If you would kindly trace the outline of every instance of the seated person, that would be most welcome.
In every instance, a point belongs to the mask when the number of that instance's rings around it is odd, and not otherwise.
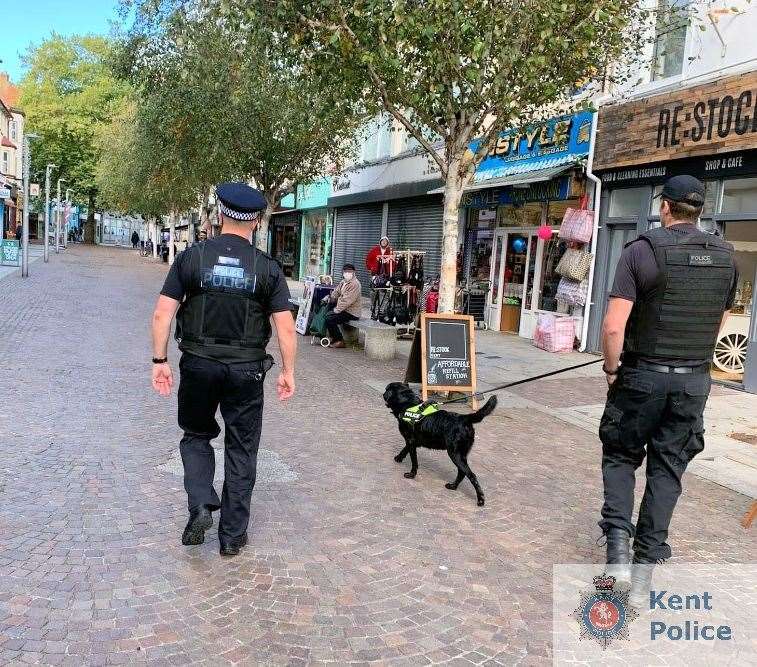
[[[360,320],[361,310],[362,291],[361,284],[355,275],[355,266],[348,263],[343,266],[343,279],[333,291],[323,301],[333,305],[333,310],[327,314],[325,323],[328,330],[330,339],[334,348],[344,348],[345,346],[341,330],[339,325],[355,320]]]

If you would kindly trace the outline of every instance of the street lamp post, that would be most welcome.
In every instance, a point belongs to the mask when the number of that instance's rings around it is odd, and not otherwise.
[[[49,250],[50,210],[50,181],[52,169],[57,167],[53,164],[47,164],[46,169],[45,198],[45,212],[44,235],[44,261],[45,263],[49,262]]]
[[[28,134],[23,137],[22,148],[23,193],[23,202],[24,204],[22,222],[22,277],[28,277],[29,271],[29,190],[30,168],[31,152],[30,143],[32,139],[38,138],[38,135],[32,134]]]
[[[61,190],[61,183],[67,180],[64,178],[59,178],[57,182],[56,216],[55,239],[55,250],[56,254],[59,254],[60,238],[60,212]]]

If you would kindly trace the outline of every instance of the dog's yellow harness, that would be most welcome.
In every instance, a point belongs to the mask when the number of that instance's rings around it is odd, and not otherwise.
[[[401,418],[402,421],[415,425],[419,423],[425,418],[438,412],[440,408],[437,403],[425,402],[407,409],[403,414]]]

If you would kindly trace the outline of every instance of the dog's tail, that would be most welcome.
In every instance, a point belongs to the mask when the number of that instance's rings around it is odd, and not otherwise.
[[[497,396],[492,396],[478,411],[464,416],[465,419],[468,423],[473,424],[481,422],[486,417],[493,412],[497,404]]]

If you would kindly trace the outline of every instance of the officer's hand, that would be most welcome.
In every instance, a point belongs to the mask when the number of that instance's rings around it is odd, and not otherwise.
[[[278,377],[277,386],[277,390],[278,396],[281,401],[287,400],[293,396],[295,392],[295,386],[294,373],[291,371],[282,371]]]
[[[172,372],[169,363],[164,363],[162,364],[153,364],[152,377],[152,387],[162,396],[169,396],[173,382]]]
[[[616,374],[611,375],[606,373],[606,378],[608,386],[608,387],[613,385],[617,380],[618,375]]]

